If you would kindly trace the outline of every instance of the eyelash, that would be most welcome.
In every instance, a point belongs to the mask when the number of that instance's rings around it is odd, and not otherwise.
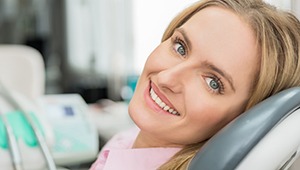
[[[222,95],[224,94],[224,85],[220,78],[217,76],[215,75],[211,75],[213,76],[209,76],[205,77],[205,80],[208,86],[208,87],[212,92]],[[209,83],[208,83],[206,79],[208,78],[212,80],[210,81],[214,81],[218,84],[218,88],[217,90],[212,88]]]
[[[172,46],[174,51],[181,56],[185,58],[186,58],[188,50],[187,52],[187,49],[186,44],[180,37],[176,36],[177,37],[173,38],[172,43],[173,41],[173,45]],[[185,53],[184,55],[179,53],[177,47],[176,49],[175,45],[178,44],[184,49],[184,53]]]

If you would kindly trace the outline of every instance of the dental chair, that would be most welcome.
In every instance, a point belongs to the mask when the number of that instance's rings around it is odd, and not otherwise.
[[[281,92],[269,98],[258,104],[251,109],[242,114],[226,126],[208,141],[197,154],[191,162],[188,169],[191,170],[271,170],[299,170],[300,168],[298,157],[299,157],[300,141],[300,87],[295,87]]]

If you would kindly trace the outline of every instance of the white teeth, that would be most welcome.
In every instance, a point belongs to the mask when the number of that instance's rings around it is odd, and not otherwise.
[[[158,97],[154,92],[152,88],[150,91],[150,94],[153,100],[156,100],[157,96]]]
[[[163,108],[167,105],[163,102],[162,102],[158,105],[162,108]]]
[[[170,109],[170,107],[169,106],[165,106],[163,109],[166,111]]]
[[[150,90],[150,95],[153,101],[156,101],[154,102],[164,110],[174,115],[178,115],[179,116],[180,114],[178,112],[167,105],[159,98],[152,88]]]
[[[158,96],[155,100],[156,103],[159,104],[162,102],[160,98]]]

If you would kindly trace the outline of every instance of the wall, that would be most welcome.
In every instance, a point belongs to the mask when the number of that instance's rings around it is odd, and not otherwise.
[[[136,73],[140,73],[146,60],[148,56],[155,47],[159,44],[164,31],[167,26],[176,14],[186,7],[193,3],[197,1],[197,0],[153,0],[133,0],[133,7],[134,13],[133,17],[134,25],[134,68]]]

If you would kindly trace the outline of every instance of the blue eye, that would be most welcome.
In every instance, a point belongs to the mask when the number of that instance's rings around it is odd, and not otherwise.
[[[219,88],[219,86],[218,82],[217,82],[214,80],[210,81],[210,84],[209,84],[211,88],[215,89],[215,90]]]
[[[181,39],[179,37],[175,37],[173,41],[173,47],[174,51],[180,55],[181,56],[185,57],[187,54],[187,49],[185,45],[185,42]]]
[[[221,83],[220,79],[211,77],[205,77],[205,80],[209,88],[214,92],[221,94],[223,94],[224,90],[224,88],[222,82]]]
[[[176,53],[177,51],[180,55],[185,56],[186,55],[186,51],[184,47],[184,46],[179,43],[176,43],[175,46]]]
[[[212,78],[207,78],[205,79],[207,84],[208,84],[210,88],[214,90],[218,90],[219,88],[219,83],[215,80]]]

